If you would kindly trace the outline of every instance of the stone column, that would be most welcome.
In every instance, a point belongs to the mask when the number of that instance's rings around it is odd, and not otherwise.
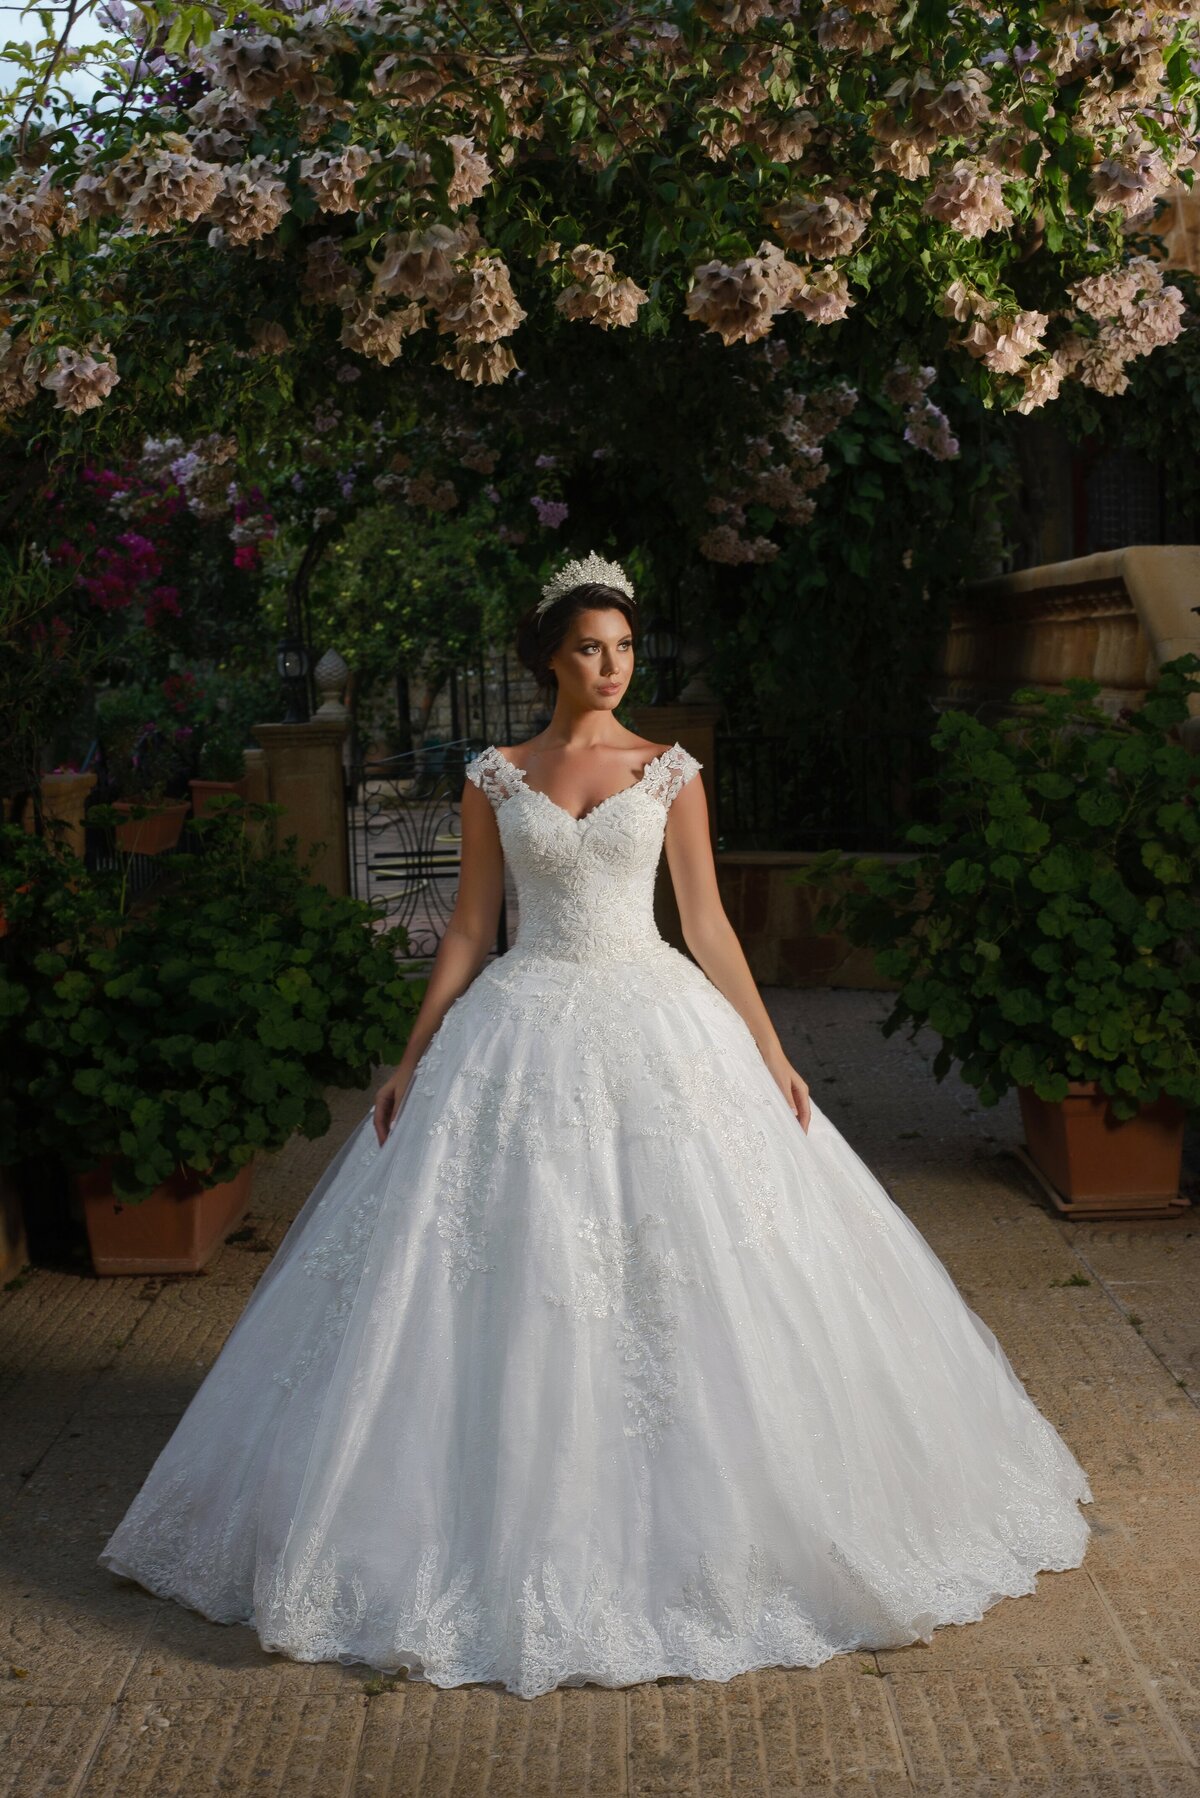
[[[95,772],[43,773],[40,784],[43,816],[47,823],[47,836],[83,860],[85,852],[85,825],[84,812],[86,797],[97,782]],[[48,822],[53,819],[63,820],[67,828],[51,835]],[[26,805],[25,820],[27,830],[33,830],[33,807]]]
[[[347,719],[325,716],[299,724],[258,724],[252,727],[265,755],[270,801],[283,805],[285,812],[274,821],[277,842],[296,834],[301,858],[317,843],[323,845],[313,865],[314,878],[339,896],[350,893],[348,841],[342,747],[348,727]]]
[[[247,747],[244,751],[244,800],[259,803],[267,803],[271,798],[268,760],[264,749],[256,747]],[[264,826],[256,823],[246,823],[247,834],[252,842],[257,842]]]

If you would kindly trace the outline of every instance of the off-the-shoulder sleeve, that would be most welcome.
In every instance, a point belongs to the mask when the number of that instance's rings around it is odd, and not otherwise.
[[[502,756],[494,745],[489,745],[481,752],[466,763],[465,774],[487,797],[495,810],[514,791],[519,779],[519,770]]]
[[[665,808],[669,808],[676,795],[703,765],[677,742],[655,760],[647,783],[655,797],[659,798]]]

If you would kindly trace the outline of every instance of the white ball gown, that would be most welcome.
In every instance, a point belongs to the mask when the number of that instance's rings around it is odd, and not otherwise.
[[[677,743],[648,762],[641,777],[576,820],[490,745],[466,770],[491,800],[520,901],[518,939],[447,1008],[381,1148],[369,1112],[322,1174],[99,1560],[104,1567],[223,1623],[248,1622],[265,1648],[298,1660],[357,1662],[449,1686],[489,1680],[525,1697],[589,1681],[612,1687],[678,1674],[723,1681],[756,1665],[815,1666],[841,1651],[906,1645],[1035,1587],[1037,1572],[1080,1565],[1090,1531],[1077,1503],[1092,1499],[1084,1469],[1027,1394],[993,1333],[965,1303],[940,1260],[815,1102],[805,1134],[738,1012],[698,967],[659,936],[651,904],[669,804],[701,764]]]

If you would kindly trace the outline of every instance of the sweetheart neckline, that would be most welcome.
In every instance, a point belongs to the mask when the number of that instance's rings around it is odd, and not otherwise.
[[[649,770],[681,746],[676,742],[647,761],[636,781],[608,795],[579,817],[571,813],[542,790],[533,788],[527,782],[525,771],[509,760],[495,745],[490,745],[495,756],[518,777],[518,789],[543,800],[562,816],[577,826],[589,821],[600,811],[622,796],[643,789]]]

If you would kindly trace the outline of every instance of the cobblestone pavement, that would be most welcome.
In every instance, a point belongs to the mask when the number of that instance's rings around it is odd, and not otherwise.
[[[258,1171],[248,1237],[228,1245],[205,1277],[96,1279],[40,1270],[0,1298],[0,1488],[3,1517],[0,1794],[93,1798],[244,1793],[300,1798],[474,1798],[478,1794],[690,1798],[708,1795],[1076,1794],[1081,1797],[1200,1794],[1200,1317],[1200,1213],[1145,1226],[1062,1223],[1009,1150],[1021,1135],[1015,1097],[989,1112],[953,1074],[939,1086],[929,1071],[935,1039],[882,1038],[886,993],[773,990],[765,993],[790,1055],[823,1107],[939,1253],[969,1304],[994,1328],[1028,1390],[1084,1462],[1095,1490],[1088,1555],[1081,1569],[1040,1575],[1036,1594],[1002,1601],[975,1624],[939,1628],[928,1645],[840,1656],[818,1669],[756,1671],[723,1683],[669,1680],[620,1691],[576,1687],[527,1702],[487,1685],[450,1690],[381,1680],[366,1668],[297,1664],[262,1651],[249,1628],[215,1625],[99,1570],[94,1560],[217,1352],[289,1221],[340,1140],[365,1115],[369,1094],[337,1095],[334,1132],[316,1144],[297,1139]]]

